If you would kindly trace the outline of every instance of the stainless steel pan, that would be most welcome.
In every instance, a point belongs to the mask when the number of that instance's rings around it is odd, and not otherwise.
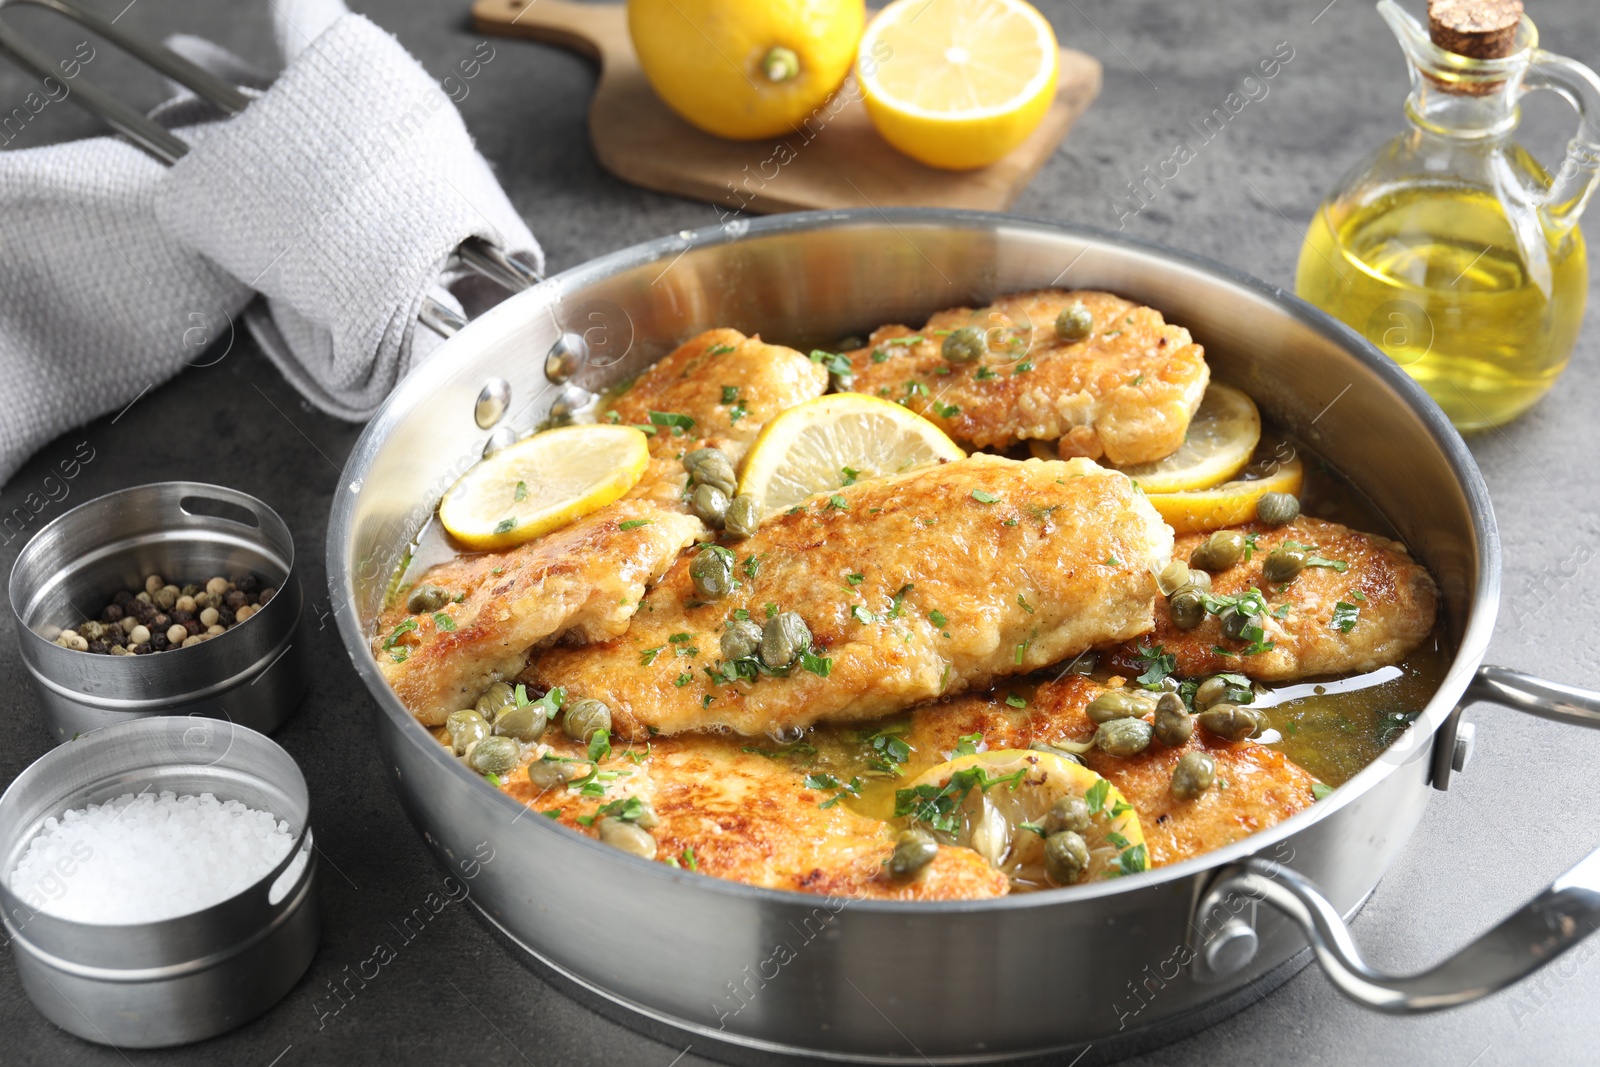
[[[1403,979],[1376,974],[1363,963],[1345,922],[1373,888],[1468,749],[1456,726],[1462,705],[1488,699],[1554,719],[1600,726],[1600,696],[1481,664],[1500,598],[1500,551],[1490,503],[1476,464],[1446,419],[1404,373],[1352,332],[1282,292],[1216,264],[1140,242],[1046,222],[990,214],[913,210],[804,213],[687,232],[600,258],[514,296],[459,333],[397,390],[355,446],[331,515],[327,561],[341,635],[373,695],[377,733],[404,807],[442,863],[452,866],[491,851],[473,898],[487,920],[534,958],[653,1025],[665,1024],[733,1048],[867,1061],[963,1062],[1007,1057],[1171,1027],[1228,1003],[1312,945],[1336,984],[1355,1000],[1385,1012],[1422,1012],[1479,998],[1535,970],[1588,934],[1600,919],[1600,851],[1506,921],[1427,973]],[[1052,285],[1104,288],[1156,307],[1203,342],[1216,377],[1247,389],[1268,413],[1361,486],[1440,581],[1454,664],[1427,710],[1384,756],[1311,810],[1232,846],[1175,866],[1105,883],[986,901],[915,904],[845,901],[751,888],[636,859],[526,813],[450,758],[406,712],[377,673],[367,641],[390,577],[443,490],[488,448],[633,375],[689,334],[723,325],[795,345],[827,340],[1013,290]]]

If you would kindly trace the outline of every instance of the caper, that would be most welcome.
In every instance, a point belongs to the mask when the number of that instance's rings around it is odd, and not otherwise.
[[[1078,882],[1087,870],[1089,863],[1089,851],[1086,843],[1079,833],[1069,830],[1050,835],[1046,840],[1044,850],[1046,875],[1051,883],[1058,886],[1066,886]]]
[[[1233,530],[1220,530],[1215,532],[1193,550],[1189,562],[1190,567],[1212,572],[1224,570],[1234,565],[1242,557],[1246,544],[1243,534]]]
[[[1246,640],[1246,630],[1257,623],[1257,618],[1234,607],[1228,607],[1220,617],[1221,627],[1224,634],[1228,637],[1235,640]]]
[[[1081,833],[1087,830],[1090,824],[1090,814],[1087,803],[1083,797],[1074,794],[1061,797],[1052,805],[1042,821],[1042,826],[1047,836],[1066,831]]]
[[[889,862],[890,873],[897,878],[908,878],[915,875],[935,858],[938,848],[935,838],[927,831],[913,828],[902,831],[896,838],[895,846]]]
[[[1042,741],[1035,741],[1029,744],[1029,750],[1049,753],[1069,762],[1084,766],[1084,761],[1080,755]]]
[[[480,740],[472,750],[468,762],[473,769],[483,774],[504,775],[515,769],[520,759],[521,751],[519,744],[512,737],[492,736]]]
[[[711,546],[706,546],[697,554],[690,567],[690,575],[697,593],[707,600],[717,599],[730,592],[734,584],[734,559],[731,552]]]
[[[1210,733],[1228,741],[1242,741],[1260,733],[1265,727],[1264,715],[1253,709],[1226,703],[1217,703],[1197,716],[1200,725]]]
[[[541,790],[560,788],[582,773],[580,764],[561,760],[549,759],[539,759],[530,763],[527,771],[529,779],[533,786]]]
[[[1183,561],[1175,560],[1165,566],[1158,576],[1157,583],[1159,591],[1168,597],[1191,582],[1191,570]]]
[[[707,447],[693,450],[685,455],[682,462],[691,475],[696,485],[712,485],[730,497],[734,492],[737,482],[731,459],[719,449]]]
[[[942,357],[950,362],[957,363],[973,362],[982,358],[987,351],[987,342],[983,331],[969,326],[955,329],[944,338],[941,349]]]
[[[1086,707],[1085,713],[1092,722],[1100,724],[1116,719],[1141,718],[1150,712],[1155,703],[1155,698],[1145,693],[1124,687],[1105,691],[1093,699]]]
[[[1109,755],[1127,757],[1139,754],[1148,748],[1152,735],[1152,726],[1142,719],[1120,718],[1102,723],[1097,730],[1094,739],[1096,746]]]
[[[1291,522],[1300,515],[1300,502],[1292,493],[1268,492],[1260,497],[1257,502],[1257,519],[1268,526],[1282,526]]]
[[[1092,314],[1081,302],[1076,301],[1058,313],[1055,325],[1057,335],[1062,341],[1073,342],[1079,341],[1089,336],[1093,329],[1094,322]]]
[[[829,377],[829,391],[836,393],[853,391],[855,380],[853,373],[845,374],[830,370]]]
[[[727,534],[738,539],[749,538],[757,532],[760,524],[760,511],[757,499],[752,494],[740,494],[732,499],[724,515],[724,529]]]
[[[410,594],[407,601],[407,610],[412,614],[421,614],[437,612],[453,601],[453,597],[443,589],[437,586],[425,583],[417,586]]]
[[[580,742],[587,743],[593,734],[601,730],[610,731],[612,724],[611,712],[607,705],[597,699],[589,698],[582,698],[567,706],[563,718],[563,729],[568,737]]]
[[[463,756],[470,745],[489,736],[490,728],[486,719],[471,708],[451,712],[446,721],[446,728],[451,740],[452,749],[455,755]]]
[[[764,627],[759,648],[760,659],[770,668],[779,669],[789,667],[805,652],[809,650],[812,639],[812,633],[803,618],[796,612],[789,611],[780,613],[767,621]]]
[[[1194,708],[1198,711],[1204,711],[1225,700],[1230,689],[1229,683],[1219,676],[1214,676],[1200,683],[1196,689],[1193,699]]]
[[[1210,593],[1212,589],[1212,579],[1210,574],[1204,570],[1190,569],[1188,585],[1205,593]]]
[[[1193,585],[1186,585],[1171,596],[1168,602],[1169,612],[1174,625],[1183,630],[1193,629],[1202,623],[1206,615],[1204,594]]]
[[[600,818],[597,824],[598,835],[601,842],[647,860],[653,860],[657,853],[656,841],[646,830],[633,823],[611,816]]]
[[[751,619],[729,621],[720,641],[720,650],[724,661],[730,661],[755,656],[760,647],[763,635],[763,627]]]
[[[703,521],[713,527],[722,527],[730,504],[729,498],[725,492],[716,486],[703,483],[695,486],[690,497],[690,510]]]
[[[530,743],[538,740],[542,735],[548,722],[544,707],[536,704],[526,704],[502,709],[493,724],[493,732],[497,735],[511,737],[521,742]]]
[[[1182,700],[1176,693],[1166,693],[1160,699],[1156,708],[1153,730],[1154,737],[1168,747],[1180,747],[1189,741],[1194,729],[1193,717],[1189,713]]]
[[[1270,553],[1263,565],[1263,575],[1267,581],[1278,583],[1286,583],[1297,577],[1306,566],[1307,556],[1306,552],[1298,548],[1280,547]]]
[[[1171,792],[1177,798],[1187,800],[1198,799],[1215,781],[1215,759],[1207,753],[1191,750],[1180,759],[1173,772],[1171,783]]]
[[[497,716],[503,709],[516,703],[514,689],[506,682],[496,682],[488,688],[476,703],[475,710],[489,722],[494,722]]]

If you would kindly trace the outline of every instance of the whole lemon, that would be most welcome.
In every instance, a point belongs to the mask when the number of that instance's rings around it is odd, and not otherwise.
[[[802,131],[807,119],[840,87],[850,70],[865,22],[865,0],[627,0],[629,30],[641,66],[653,88],[672,109],[695,126],[720,137],[743,140],[763,139]]]

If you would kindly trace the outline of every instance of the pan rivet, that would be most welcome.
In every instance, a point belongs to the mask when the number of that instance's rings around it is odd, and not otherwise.
[[[1259,940],[1254,928],[1237,918],[1227,921],[1206,944],[1203,950],[1206,965],[1212,973],[1221,976],[1233,974],[1244,968],[1257,955]]]
[[[554,384],[560,385],[569,381],[588,360],[588,344],[581,335],[568,332],[561,335],[552,346],[546,359],[545,372],[548,380]]]
[[[562,389],[552,404],[550,410],[551,417],[558,420],[567,419],[575,412],[588,404],[593,397],[592,393],[580,388],[570,386]]]
[[[485,383],[475,403],[475,420],[480,429],[488,429],[500,420],[508,408],[511,398],[511,386],[504,378],[492,378]]]
[[[516,442],[518,438],[515,430],[508,426],[500,426],[491,433],[483,449],[483,456],[486,458]]]

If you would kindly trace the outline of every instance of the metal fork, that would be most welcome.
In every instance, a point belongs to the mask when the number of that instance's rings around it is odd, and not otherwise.
[[[167,48],[121,30],[113,22],[65,0],[0,0],[0,8],[27,3],[47,9],[74,21],[132,57],[194,92],[198,97],[230,116],[241,113],[251,99],[232,85]],[[68,99],[105,122],[125,138],[169,166],[187,154],[190,145],[142,113],[86,81],[75,86]],[[514,293],[543,281],[543,276],[523,255],[509,253],[489,241],[471,237],[454,252],[450,266],[468,269]],[[0,19],[0,53],[41,80],[58,76],[51,60]],[[466,325],[466,319],[455,310],[426,296],[417,320],[442,336],[450,337]]]

